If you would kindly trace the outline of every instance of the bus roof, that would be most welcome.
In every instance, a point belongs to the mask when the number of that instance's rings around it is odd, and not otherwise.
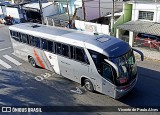
[[[69,44],[76,45],[81,47],[85,47],[88,49],[89,49],[102,53],[107,56],[110,57],[117,57],[127,52],[130,48],[129,44],[128,44],[123,41],[112,36],[104,35],[91,35],[87,33],[70,29],[66,28],[55,27],[38,24],[32,23],[20,23],[22,24],[18,24],[10,26],[9,29],[12,30],[25,33],[26,34],[32,35],[43,38],[50,39],[57,41],[58,41]]]

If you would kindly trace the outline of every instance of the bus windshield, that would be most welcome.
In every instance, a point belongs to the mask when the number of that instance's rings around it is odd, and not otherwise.
[[[112,61],[117,65],[119,73],[119,77],[118,75],[117,78],[115,78],[116,83],[119,85],[125,85],[127,84],[135,78],[137,74],[137,70],[135,60],[135,58],[132,50],[131,50],[125,54],[121,56],[116,58],[112,58]]]

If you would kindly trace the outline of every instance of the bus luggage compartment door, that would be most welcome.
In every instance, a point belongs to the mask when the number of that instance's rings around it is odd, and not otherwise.
[[[57,55],[53,54],[54,53],[45,52],[46,56],[48,59],[51,65],[50,66],[54,69],[55,73],[60,74],[60,71],[58,61]]]

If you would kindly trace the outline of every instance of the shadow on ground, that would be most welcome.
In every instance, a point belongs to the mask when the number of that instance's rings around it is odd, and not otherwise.
[[[118,100],[130,106],[160,106],[160,72],[148,69],[141,67],[138,68],[139,74],[139,75],[137,83],[133,90],[125,96]]]
[[[63,106],[72,105],[76,105],[75,100],[72,93],[69,96],[68,93],[70,93],[69,89],[73,88],[74,85],[67,85],[72,83],[72,81],[68,80],[61,80],[59,79],[51,81],[53,82],[48,82],[44,80],[43,82],[36,81],[34,78],[36,75],[29,73],[12,70],[0,70],[0,105],[4,105],[9,106],[13,105],[16,106],[23,106],[21,105],[28,106],[36,105],[41,106],[48,106],[52,105],[52,106],[56,105]]]

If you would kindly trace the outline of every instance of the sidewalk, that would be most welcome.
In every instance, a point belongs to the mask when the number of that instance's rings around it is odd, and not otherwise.
[[[144,48],[134,47],[136,49],[141,50],[139,51],[143,52],[145,59],[154,60],[160,61],[160,52],[156,51],[154,51],[148,50]]]

